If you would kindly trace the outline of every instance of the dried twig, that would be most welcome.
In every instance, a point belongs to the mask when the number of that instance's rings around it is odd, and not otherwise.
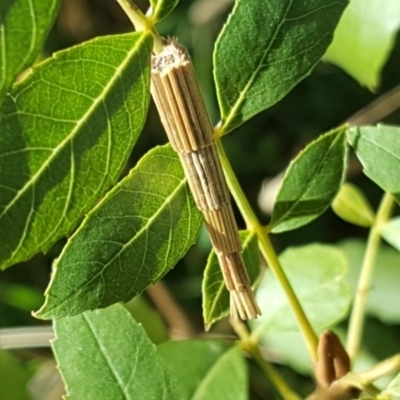
[[[164,284],[160,280],[154,285],[149,286],[146,291],[159,312],[166,322],[169,328],[171,339],[186,339],[194,335],[192,325],[183,311],[175,300],[170,294]]]

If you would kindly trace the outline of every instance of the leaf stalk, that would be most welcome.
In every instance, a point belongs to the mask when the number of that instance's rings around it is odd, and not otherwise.
[[[347,351],[352,361],[353,361],[359,350],[364,325],[366,304],[373,274],[376,260],[381,240],[380,231],[380,227],[390,218],[394,204],[394,199],[390,194],[385,193],[378,209],[374,223],[370,231],[358,281],[357,289],[353,306],[351,313],[348,332],[347,346]]]
[[[163,40],[159,35],[154,26],[154,23],[151,18],[143,14],[136,4],[129,0],[117,0],[123,10],[131,21],[137,31],[150,31],[152,35],[154,43],[153,44],[153,50],[155,54],[159,54],[163,49],[164,45]]]
[[[251,337],[245,324],[240,321],[231,319],[231,325],[240,339],[239,344],[243,351],[249,353],[254,360],[260,367],[284,400],[300,400],[300,397],[289,387],[285,381],[272,365],[264,358],[257,342]]]
[[[359,373],[359,376],[367,382],[371,383],[379,379],[384,376],[397,372],[400,368],[400,354],[398,354],[377,364],[368,370],[362,373]]]
[[[245,221],[247,229],[255,232],[257,236],[261,253],[280,284],[286,296],[291,309],[297,321],[300,330],[308,350],[310,358],[314,363],[317,359],[317,353],[318,339],[289,281],[284,272],[267,234],[258,220],[243,191],[230,164],[220,140],[216,140],[216,145],[221,161],[227,182],[228,186]]]

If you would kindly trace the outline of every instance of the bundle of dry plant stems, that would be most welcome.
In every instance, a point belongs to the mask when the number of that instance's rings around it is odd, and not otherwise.
[[[177,41],[172,39],[167,42],[161,53],[152,57],[151,92],[171,145],[178,154],[184,169],[189,185],[197,206],[202,213],[211,240],[219,261],[226,286],[230,293],[231,311],[231,317],[244,320],[254,318],[261,314],[253,294],[241,253],[242,249],[239,235],[230,200],[230,195],[224,176],[213,138],[213,128],[201,94],[190,58],[187,52]]]

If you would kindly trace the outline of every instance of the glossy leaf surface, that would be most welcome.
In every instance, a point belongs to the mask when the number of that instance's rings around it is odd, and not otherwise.
[[[340,128],[321,136],[306,147],[290,164],[284,176],[274,205],[270,227],[272,232],[277,233],[295,229],[312,221],[325,211],[333,201],[343,182],[346,163],[346,138],[344,129]]]
[[[398,203],[400,202],[400,175],[397,170],[400,164],[400,128],[395,126],[378,125],[376,126],[355,127],[348,130],[348,139],[363,167],[364,173],[373,181],[385,191],[392,194]]]
[[[237,0],[232,12],[217,41],[214,53],[214,75],[221,114],[223,133],[230,131],[261,111],[271,106],[283,98],[294,86],[311,73],[331,42],[335,28],[344,9],[349,0],[272,0],[268,1],[250,0]]]
[[[37,315],[43,319],[73,315],[87,310],[105,307],[119,301],[127,301],[139,294],[149,285],[156,282],[171,269],[195,241],[201,224],[202,218],[193,201],[179,159],[168,145],[156,148],[149,152],[128,175],[105,196],[95,209],[90,212],[80,227],[71,238],[55,265],[52,279],[46,293],[46,302]]]
[[[7,96],[0,110],[1,117],[0,122],[0,264],[3,268],[29,258],[39,251],[45,251],[61,237],[70,233],[82,217],[117,179],[144,124],[149,100],[149,62],[152,46],[152,40],[149,34],[135,33],[126,35],[103,37],[55,54],[52,58],[37,66],[32,73]]]
[[[340,21],[335,32],[334,39],[323,59],[333,63],[344,69],[350,75],[359,81],[361,85],[366,86],[371,90],[376,89],[380,82],[380,73],[385,64],[396,41],[396,33],[400,26],[399,0],[351,0]]]
[[[59,9],[60,0],[45,0],[37,1],[15,0],[2,0],[0,3],[0,105],[4,95],[8,90],[14,81],[18,74],[31,65],[44,42]]]

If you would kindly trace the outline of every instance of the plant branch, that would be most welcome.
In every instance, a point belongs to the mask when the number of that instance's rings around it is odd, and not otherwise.
[[[372,277],[374,270],[375,262],[381,240],[379,230],[380,226],[389,219],[394,203],[393,197],[386,192],[378,209],[374,223],[370,231],[359,277],[355,299],[350,318],[347,345],[347,350],[352,362],[359,350],[364,323],[365,308]]]
[[[253,231],[257,234],[260,249],[262,254],[281,286],[287,298],[289,304],[294,314],[306,345],[311,359],[314,362],[317,358],[317,351],[318,339],[294,291],[281,266],[276,254],[268,237],[253,211],[237,180],[221,143],[220,139],[216,139],[216,145],[227,181],[229,188],[237,204],[246,223],[248,229]]]
[[[377,364],[367,371],[358,374],[361,378],[370,383],[374,382],[384,376],[395,372],[400,370],[400,353],[394,356]]]
[[[168,325],[170,330],[171,339],[186,339],[193,336],[194,334],[191,324],[186,315],[179,305],[171,295],[165,286],[162,281],[158,281],[155,285],[151,285],[145,290],[158,310]]]
[[[117,0],[121,7],[125,12],[128,17],[131,21],[137,31],[150,31],[153,37],[154,44],[153,45],[153,50],[155,54],[159,54],[162,50],[164,46],[163,39],[159,35],[155,29],[154,24],[151,18],[143,14],[136,4],[129,0]]]
[[[380,394],[380,390],[374,386],[371,382],[367,380],[360,374],[356,374],[350,371],[348,374],[336,382],[340,385],[348,386],[356,388],[363,392],[367,393],[370,396],[374,397]]]
[[[45,325],[43,326],[20,327],[16,328],[4,328],[0,329],[0,349],[16,349],[33,348],[50,347],[50,340],[54,339],[53,329],[51,325]]]
[[[243,322],[231,319],[231,325],[241,340],[240,343],[240,347],[249,354],[260,367],[284,400],[300,400],[300,398],[287,384],[281,376],[269,362],[263,357],[257,342],[252,339],[246,326]]]
[[[400,84],[394,88],[381,96],[377,99],[352,115],[346,122],[351,126],[355,126],[368,125],[373,124],[381,120],[395,111],[400,107]]]

